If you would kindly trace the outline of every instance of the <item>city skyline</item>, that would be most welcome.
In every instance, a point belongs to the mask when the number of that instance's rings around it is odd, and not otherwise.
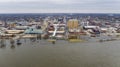
[[[118,0],[103,0],[105,1],[101,0],[0,0],[0,13],[120,13],[120,1]]]

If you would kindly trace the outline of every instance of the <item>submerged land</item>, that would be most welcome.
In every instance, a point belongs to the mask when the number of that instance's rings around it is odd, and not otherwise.
[[[0,14],[0,66],[3,67],[118,67],[120,66],[119,61],[120,63],[119,57],[120,59],[120,52],[119,48],[120,48],[119,44],[120,42],[120,14],[91,14],[69,13],[47,13],[43,14]]]

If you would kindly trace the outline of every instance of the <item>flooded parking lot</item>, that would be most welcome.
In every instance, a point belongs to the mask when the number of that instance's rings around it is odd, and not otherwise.
[[[9,40],[6,40],[6,42],[5,47],[1,48],[0,49],[0,67],[120,67],[120,63],[119,65],[120,59],[120,41],[116,40],[118,41],[99,42],[94,41],[90,42],[75,43],[71,43],[67,41],[61,40],[56,41],[55,45],[45,40],[32,41],[28,39],[24,40],[21,40],[23,44],[19,45],[14,44],[14,47],[11,47],[11,44],[9,44]]]

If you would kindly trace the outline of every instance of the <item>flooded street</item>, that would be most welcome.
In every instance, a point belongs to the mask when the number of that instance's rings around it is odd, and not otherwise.
[[[6,46],[2,48],[0,48],[0,67],[120,67],[120,41],[116,41],[100,42],[89,42],[75,43],[71,43],[67,41],[61,41],[63,40],[58,41],[57,40],[55,44],[53,44],[45,40],[41,40],[39,41],[33,42],[29,40],[23,40],[23,42],[25,42],[20,45],[18,45],[14,44],[14,47],[11,47],[11,44],[7,43],[6,44]],[[10,42],[8,41],[10,40],[6,41],[6,42]]]

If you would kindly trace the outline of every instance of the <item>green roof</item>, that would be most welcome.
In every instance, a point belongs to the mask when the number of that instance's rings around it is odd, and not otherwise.
[[[41,29],[29,28],[30,29],[26,29],[24,33],[27,34],[42,34],[43,32]]]

